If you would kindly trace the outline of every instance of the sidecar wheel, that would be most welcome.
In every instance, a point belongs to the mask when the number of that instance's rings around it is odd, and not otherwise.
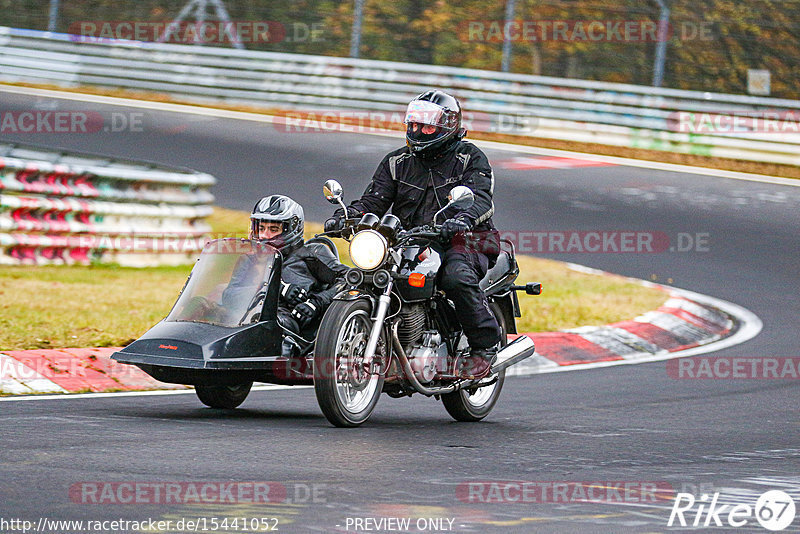
[[[482,420],[490,413],[498,399],[503,387],[505,376],[505,369],[499,373],[491,374],[480,382],[490,382],[496,379],[495,383],[489,386],[468,390],[463,389],[452,393],[442,395],[442,401],[448,413],[456,420],[462,422],[474,422]],[[492,303],[491,308],[497,320],[501,330],[501,347],[507,345],[507,330],[503,314],[498,304]]]
[[[199,385],[195,386],[195,391],[200,401],[204,404],[212,408],[223,409],[234,409],[243,403],[250,391],[253,383],[248,381],[247,383],[239,384],[232,386],[205,386]]]
[[[314,387],[319,406],[330,423],[338,427],[356,427],[365,422],[371,414],[381,394],[383,385],[383,376],[369,373],[364,369],[362,359],[373,323],[370,317],[371,305],[368,301],[360,299],[353,301],[335,301],[327,311],[320,326],[315,348],[314,361]],[[380,359],[383,343],[379,342],[375,357]]]

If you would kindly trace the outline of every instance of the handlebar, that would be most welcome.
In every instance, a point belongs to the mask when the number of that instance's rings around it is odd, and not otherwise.
[[[437,240],[441,237],[441,229],[442,225],[425,225],[406,230],[402,230],[397,233],[397,242],[401,243],[414,238]],[[339,230],[334,230],[315,234],[315,237],[320,236],[343,238],[347,239],[353,235],[355,226],[360,221],[357,219],[345,219],[343,227]]]
[[[342,228],[338,230],[333,230],[325,232],[317,233],[314,237],[324,236],[329,237],[348,239],[350,237],[354,234],[354,226],[358,223],[359,219],[351,218],[343,219]]]
[[[441,225],[426,226],[426,225],[399,232],[398,239],[400,242],[415,238],[431,239],[435,240],[441,238]]]

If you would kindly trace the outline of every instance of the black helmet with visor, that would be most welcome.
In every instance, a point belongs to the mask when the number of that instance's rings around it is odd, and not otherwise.
[[[404,121],[407,126],[406,138],[408,146],[413,154],[426,158],[432,158],[446,151],[452,146],[463,138],[466,132],[461,126],[462,113],[458,100],[454,97],[442,91],[433,90],[422,93],[412,100],[408,105]]]

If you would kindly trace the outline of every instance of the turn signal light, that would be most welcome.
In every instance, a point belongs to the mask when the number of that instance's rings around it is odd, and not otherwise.
[[[424,287],[426,279],[425,275],[421,273],[413,273],[409,275],[408,284],[413,287],[417,287],[419,288]]]

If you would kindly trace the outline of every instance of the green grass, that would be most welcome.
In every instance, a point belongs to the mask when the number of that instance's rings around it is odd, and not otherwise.
[[[0,266],[0,350],[77,347],[121,346],[134,340],[168,313],[182,288],[191,267],[128,268],[112,265],[87,266]],[[521,332],[548,331],[586,325],[597,325],[627,319],[658,307],[667,299],[665,293],[623,280],[575,272],[558,262],[520,256],[520,282],[539,281],[545,286],[542,296],[520,295],[522,316],[517,325]],[[217,208],[209,221],[214,234],[244,236],[249,222],[247,213]],[[337,239],[342,259],[347,259],[347,243]],[[321,230],[320,225],[308,224],[307,237]]]
[[[621,277],[613,277],[582,273],[569,269],[564,263],[521,255],[518,259],[520,270],[519,283],[534,281],[543,283],[543,293],[538,296],[529,296],[519,292],[519,298],[522,317],[517,320],[518,332],[551,331],[590,325],[602,325],[629,319],[658,307],[666,301],[667,295],[661,290],[644,287]]]
[[[0,350],[66,347],[94,347],[123,345],[133,340],[166,315],[177,297],[190,270],[190,266],[137,269],[114,266],[44,266],[35,268],[24,266],[5,266],[0,268],[0,293],[2,300],[0,315]]]

